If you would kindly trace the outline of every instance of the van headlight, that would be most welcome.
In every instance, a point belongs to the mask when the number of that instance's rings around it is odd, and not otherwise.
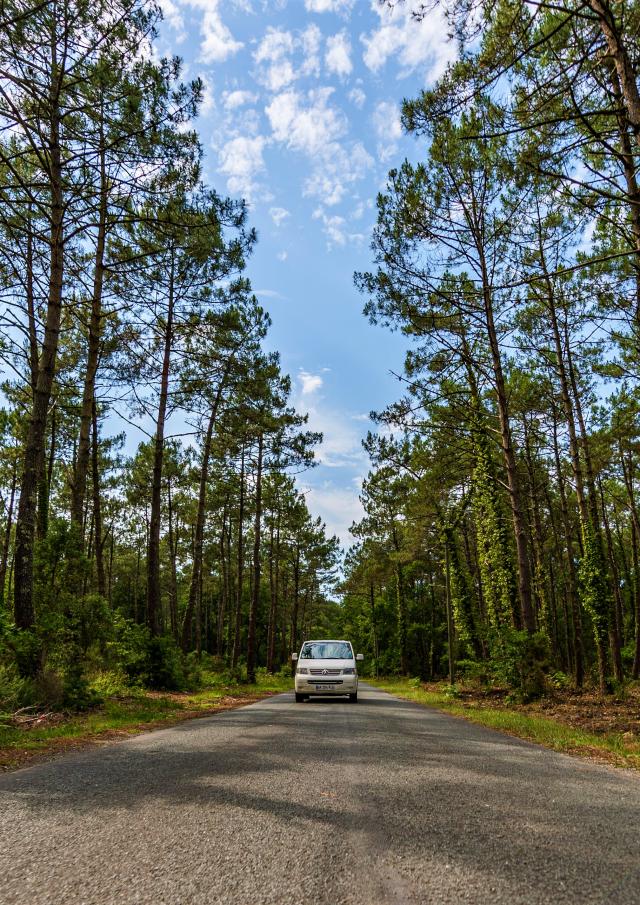
[[[342,670],[343,674],[344,675],[355,675],[356,671],[355,668],[346,668]]]
[[[300,666],[297,670],[297,673],[300,674],[308,674],[309,671],[308,668],[300,668]]]

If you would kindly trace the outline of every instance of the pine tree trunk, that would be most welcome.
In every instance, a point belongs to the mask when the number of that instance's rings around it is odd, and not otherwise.
[[[188,602],[185,613],[182,631],[182,647],[185,652],[188,648],[191,636],[193,616],[195,609],[202,567],[203,553],[203,543],[206,509],[206,498],[213,433],[222,396],[230,368],[230,362],[219,385],[211,410],[207,426],[203,447],[199,481],[198,505],[196,516],[193,562]]]
[[[7,509],[7,519],[4,536],[0,561],[0,611],[4,608],[7,572],[14,510],[15,494],[17,483],[17,463],[14,462],[9,502]]]
[[[280,549],[280,531],[281,511],[278,507],[277,514],[277,524],[275,532],[272,521],[270,531],[269,566],[270,606],[267,645],[267,672],[272,673],[274,668],[278,607],[278,572]]]
[[[611,3],[607,0],[588,0],[588,4],[597,17],[600,29],[606,41],[608,52],[614,63],[616,72],[618,77],[627,118],[637,140],[640,135],[640,93],[638,89],[637,76],[634,70],[632,59],[626,46],[615,18]],[[619,9],[623,4],[617,3]]]
[[[52,40],[52,72],[50,96],[50,134],[48,151],[51,204],[50,235],[49,239],[50,253],[47,308],[43,344],[38,363],[38,371],[31,415],[26,436],[15,537],[14,568],[14,612],[16,627],[27,631],[33,628],[35,620],[33,596],[33,560],[39,466],[42,460],[49,402],[55,374],[62,309],[64,266],[64,204],[62,170],[62,158],[59,135],[58,80],[59,76],[55,40]],[[21,663],[21,669],[27,673],[37,671],[37,662]]]
[[[532,586],[528,550],[526,527],[523,510],[520,485],[511,429],[508,399],[497,332],[495,327],[492,294],[483,253],[481,259],[483,282],[483,301],[495,386],[500,428],[501,443],[507,478],[507,484],[511,509],[516,548],[519,599],[523,626],[530,634],[536,631],[535,616],[532,600]]]
[[[253,584],[249,616],[247,651],[247,680],[250,684],[254,684],[256,680],[256,626],[260,595],[261,564],[260,560],[261,550],[262,487],[264,438],[261,432],[258,439],[258,449],[256,469],[255,506],[253,564]]]
[[[102,301],[104,274],[104,261],[106,244],[108,191],[105,159],[104,138],[101,127],[100,166],[100,195],[97,236],[89,326],[87,360],[84,380],[75,472],[73,479],[70,513],[72,523],[82,532],[87,479],[90,459],[90,433],[94,404],[96,375],[100,356],[102,325]]]
[[[241,457],[240,488],[238,520],[237,563],[237,581],[235,615],[235,625],[231,666],[234,670],[237,666],[240,652],[242,607],[243,585],[244,559],[243,539],[245,474],[245,448],[243,443]]]
[[[104,544],[106,539],[103,532],[102,505],[100,489],[99,450],[99,440],[96,402],[94,397],[92,405],[92,453],[93,505],[95,540],[95,552],[98,594],[104,598],[106,594],[106,581],[104,561]]]
[[[160,538],[161,516],[161,494],[164,447],[164,433],[168,402],[169,379],[173,331],[175,276],[174,253],[172,248],[168,293],[169,292],[166,324],[165,329],[159,403],[154,444],[151,509],[147,564],[147,623],[152,635],[157,636],[160,632],[161,591],[160,586]]]
[[[575,664],[574,678],[577,688],[582,687],[584,680],[584,653],[581,610],[577,592],[577,578],[572,548],[572,531],[564,479],[562,471],[557,434],[557,424],[554,417],[553,432],[554,452],[561,508],[562,521],[565,540],[568,579],[567,588],[572,618],[572,635]]]

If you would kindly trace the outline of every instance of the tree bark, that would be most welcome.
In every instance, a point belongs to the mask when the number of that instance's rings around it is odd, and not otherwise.
[[[235,625],[231,668],[236,669],[238,663],[240,651],[243,583],[244,561],[243,536],[245,476],[245,448],[243,443],[241,456],[240,489],[238,519],[237,564],[237,585],[236,592]]]
[[[637,78],[630,55],[624,42],[610,2],[606,0],[589,0],[589,5],[597,17],[599,25],[606,42],[608,51],[614,63],[616,72],[619,80],[628,120],[637,140],[640,133],[640,93],[638,89]]]
[[[160,632],[161,591],[160,586],[160,537],[161,515],[161,494],[164,446],[164,433],[168,401],[169,380],[173,331],[175,280],[175,271],[174,252],[172,247],[169,279],[167,317],[165,327],[163,358],[161,374],[160,395],[154,442],[154,453],[152,487],[151,510],[147,564],[147,623],[152,635],[156,637]]]
[[[182,647],[185,652],[190,642],[193,616],[195,609],[202,566],[204,528],[205,524],[207,487],[211,454],[212,437],[222,396],[231,364],[230,360],[218,388],[211,410],[204,441],[200,471],[198,501],[195,530],[193,563],[188,602],[184,618],[182,632]]]
[[[55,373],[62,311],[64,265],[64,221],[65,201],[63,192],[62,159],[60,140],[59,80],[61,76],[57,57],[56,38],[54,33],[51,43],[50,128],[48,154],[51,203],[49,247],[50,253],[47,307],[43,342],[38,364],[38,370],[32,409],[26,438],[16,526],[14,561],[14,616],[18,629],[29,630],[33,628],[35,620],[33,596],[33,550],[35,529],[38,471],[43,452],[49,402]],[[34,672],[37,668],[36,662],[21,665],[24,672]]]
[[[108,192],[104,140],[101,125],[99,154],[100,168],[100,197],[98,215],[98,225],[88,337],[87,361],[83,387],[76,464],[72,487],[70,514],[72,523],[82,532],[87,479],[90,457],[90,433],[94,404],[96,376],[99,364],[103,315],[102,310],[102,298],[105,266],[104,262],[106,243],[108,203]]]
[[[14,511],[15,494],[17,483],[17,463],[14,464],[9,502],[7,509],[7,519],[4,536],[0,561],[0,610],[4,607],[8,561],[11,539],[12,523]]]
[[[264,439],[261,431],[258,440],[258,448],[256,468],[255,508],[254,531],[253,572],[253,584],[249,616],[247,651],[247,680],[250,684],[254,684],[256,680],[256,626],[260,595],[261,564],[260,560],[261,546],[262,491],[262,482]]]
[[[103,531],[102,506],[100,487],[99,448],[99,440],[96,402],[94,397],[92,405],[92,462],[93,506],[95,541],[95,553],[98,594],[106,598],[106,579],[104,561],[104,546],[106,538]]]

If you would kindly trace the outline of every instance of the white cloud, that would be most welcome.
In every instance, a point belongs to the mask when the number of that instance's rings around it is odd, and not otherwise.
[[[258,67],[256,77],[259,82],[272,92],[277,92],[290,85],[301,76],[318,76],[320,72],[320,52],[322,41],[322,33],[315,24],[310,24],[305,30],[297,34],[280,28],[268,27],[253,55],[254,60]],[[300,53],[302,60],[295,63],[294,55]]]
[[[201,59],[208,63],[217,63],[222,62],[239,51],[244,46],[242,42],[236,41],[228,28],[222,21],[219,10],[220,0],[188,0],[188,4],[203,11],[203,16],[200,30],[203,38],[200,50]]]
[[[313,213],[313,219],[319,220],[323,226],[323,230],[328,239],[328,248],[331,249],[334,245],[343,246],[350,242],[357,243],[364,241],[365,236],[361,233],[355,233],[350,231],[346,218],[336,214],[327,214],[323,207],[318,207]]]
[[[349,12],[353,4],[354,0],[305,0],[305,8],[308,12],[323,13],[329,12],[336,13],[345,13]]]
[[[406,75],[418,68],[426,67],[429,80],[437,79],[443,72],[448,62],[455,58],[455,44],[448,39],[448,27],[439,8],[433,10],[419,22],[415,21],[411,15],[412,4],[395,5],[392,9],[376,0],[371,0],[371,6],[380,19],[380,26],[368,34],[361,35],[361,40],[365,48],[363,57],[366,66],[375,73],[384,66],[390,58],[396,57],[404,71],[400,75]]]
[[[327,527],[328,534],[337,535],[343,547],[348,547],[353,545],[355,541],[349,530],[352,524],[361,520],[365,514],[359,496],[358,482],[355,478],[350,487],[341,487],[331,481],[325,481],[319,486],[306,486],[306,501],[311,512],[322,519]]]
[[[396,141],[401,136],[402,132],[399,109],[395,103],[387,101],[381,101],[376,106],[373,116],[374,127],[379,138],[386,137]]]
[[[353,67],[350,56],[351,52],[351,45],[347,34],[343,31],[328,38],[326,43],[325,64],[328,71],[341,77],[348,76],[351,72]]]
[[[258,65],[258,80],[271,91],[279,91],[297,78],[290,56],[293,52],[295,45],[294,38],[291,32],[269,26],[253,55],[255,61]]]
[[[256,297],[261,298],[282,299],[286,298],[282,294],[275,290],[267,289],[255,289],[253,293]]]
[[[178,3],[173,0],[160,0],[160,6],[164,21],[166,21],[176,33],[176,39],[178,43],[182,43],[186,37],[186,33],[184,23],[184,19]]]
[[[278,252],[276,256],[279,261],[283,262],[287,260],[288,256],[288,252],[285,250]]]
[[[313,162],[312,170],[304,185],[304,194],[320,198],[327,205],[334,205],[341,201],[351,183],[363,177],[374,161],[360,142],[353,142],[345,146],[340,142],[347,130],[347,121],[343,112],[329,103],[334,90],[328,86],[310,91],[305,95],[293,88],[276,96],[266,109],[275,140],[284,144],[290,149],[307,155]]]
[[[255,94],[246,90],[235,90],[233,91],[227,91],[223,93],[223,104],[226,110],[233,110],[245,105],[255,103],[259,97]]]
[[[309,429],[323,433],[323,440],[316,452],[319,463],[329,468],[343,468],[356,469],[360,472],[366,469],[367,457],[361,445],[362,427],[352,420],[349,414],[328,404],[316,385],[310,393],[299,392],[296,407],[302,412],[307,411],[309,418],[308,423]],[[322,379],[314,375],[308,375],[313,378]]]
[[[240,136],[233,138],[222,146],[220,153],[220,170],[227,178],[227,188],[230,193],[240,195],[250,201],[257,189],[256,178],[265,168],[263,157],[263,152],[266,142],[265,137],[259,135],[254,137]]]
[[[397,142],[402,134],[402,129],[399,109],[395,103],[387,101],[380,101],[376,106],[372,119],[378,140],[378,158],[385,163],[397,153]]]
[[[286,209],[282,207],[272,207],[269,209],[269,213],[275,225],[278,227],[290,216],[290,212]]]
[[[366,95],[364,91],[358,87],[354,87],[349,93],[348,98],[358,109],[362,109],[366,100]]]
[[[309,104],[305,106],[303,96],[295,90],[286,91],[276,96],[266,110],[276,140],[285,143],[289,148],[314,156],[330,143],[342,136],[346,130],[346,121],[343,113],[335,107],[329,106],[329,101],[334,89],[326,87],[310,91],[307,96]]]
[[[214,109],[216,105],[213,85],[208,77],[204,74],[200,76],[203,83],[203,93],[202,102],[200,108],[200,112],[202,115],[206,115]]]
[[[325,205],[333,206],[341,202],[346,194],[350,185],[364,177],[374,161],[360,142],[355,142],[346,148],[337,143],[332,143],[324,157],[321,165],[316,166],[305,183],[304,190],[304,195],[320,198]]]
[[[311,395],[317,392],[323,385],[323,380],[321,376],[312,374],[301,368],[300,369],[298,375],[298,379],[301,385],[301,393],[305,396]]]
[[[303,75],[313,75],[318,76],[320,73],[320,51],[322,40],[322,34],[320,30],[316,25],[312,24],[307,27],[301,36],[301,46],[304,59],[301,71]]]

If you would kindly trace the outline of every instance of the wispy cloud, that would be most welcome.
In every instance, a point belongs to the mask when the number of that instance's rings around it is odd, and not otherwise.
[[[274,206],[269,209],[269,214],[276,227],[279,227],[284,221],[290,217],[290,213],[285,207]]]
[[[256,193],[258,186],[257,177],[265,171],[263,152],[267,141],[264,136],[257,135],[253,137],[245,136],[238,136],[226,142],[220,151],[220,170],[227,178],[227,187],[230,193],[239,195],[251,201]]]
[[[323,384],[323,380],[321,376],[312,374],[301,368],[298,375],[301,386],[301,391],[304,396],[311,395],[321,388]]]
[[[336,205],[344,198],[349,185],[365,176],[374,162],[360,141],[343,143],[348,127],[348,121],[343,111],[331,102],[334,89],[326,86],[303,93],[295,89],[290,89],[275,96],[265,110],[271,126],[274,140],[292,150],[306,155],[312,162],[311,172],[304,183],[304,194],[322,199],[324,205]]]
[[[426,69],[429,79],[438,78],[443,72],[448,62],[455,58],[456,52],[455,44],[448,40],[448,27],[440,8],[434,9],[418,23],[412,16],[412,3],[396,4],[392,9],[377,0],[371,0],[371,7],[380,19],[379,26],[361,37],[364,48],[363,58],[366,66],[374,72],[378,72],[393,57],[401,65],[400,78],[418,69]]]

